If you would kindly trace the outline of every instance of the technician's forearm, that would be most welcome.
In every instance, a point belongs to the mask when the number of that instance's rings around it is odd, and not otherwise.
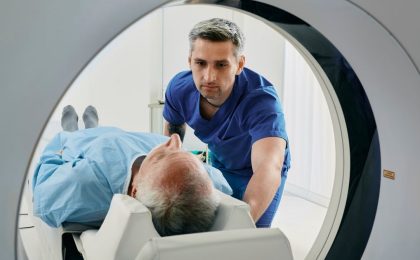
[[[286,143],[284,139],[276,137],[266,137],[255,142],[252,147],[251,158],[253,173],[244,195],[243,200],[249,204],[251,208],[251,215],[256,222],[263,214],[269,206],[276,193],[281,181],[281,173]]]
[[[272,201],[279,186],[281,181],[281,177],[280,172],[276,169],[266,170],[275,172],[269,173],[269,172],[254,174],[250,181],[244,194],[243,200],[250,205],[251,215],[255,222],[257,222],[267,209]]]

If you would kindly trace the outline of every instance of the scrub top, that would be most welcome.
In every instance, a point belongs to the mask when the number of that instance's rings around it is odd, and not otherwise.
[[[174,125],[179,125],[186,123],[194,130],[194,134],[207,145],[211,151],[211,162],[214,167],[220,169],[233,189],[235,185],[232,181],[232,174],[248,180],[252,177],[251,153],[252,143],[266,137],[280,137],[287,142],[282,173],[285,177],[290,166],[290,154],[283,111],[274,87],[263,77],[247,68],[242,71],[236,78],[231,94],[210,120],[204,119],[200,113],[200,93],[196,88],[193,80],[191,71],[180,72],[170,81],[165,94],[165,103],[163,113],[165,120]]]
[[[32,183],[34,208],[34,215],[39,217],[50,226],[57,227],[64,222],[74,222],[87,225],[99,226],[105,217],[114,194],[118,193],[127,194],[129,184],[131,177],[131,167],[137,157],[145,155],[158,145],[168,140],[168,137],[156,134],[127,132],[113,127],[99,127],[70,132],[62,132],[56,135],[45,149],[35,170]],[[224,179],[218,174],[214,168],[206,167],[216,187],[227,193],[232,192]]]

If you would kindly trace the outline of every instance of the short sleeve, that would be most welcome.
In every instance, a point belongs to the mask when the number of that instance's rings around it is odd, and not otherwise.
[[[256,96],[249,102],[248,106],[249,108],[245,122],[248,130],[251,137],[251,143],[254,143],[259,140],[266,137],[279,137],[283,139],[288,142],[287,132],[286,134],[284,115],[281,106],[280,102],[276,94],[271,91],[275,90],[269,90],[266,89],[253,93]]]

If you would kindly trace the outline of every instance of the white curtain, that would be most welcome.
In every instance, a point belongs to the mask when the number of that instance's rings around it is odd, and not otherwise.
[[[290,141],[290,145],[292,158],[292,166],[288,175],[288,180],[285,189],[288,192],[324,206],[328,206],[334,180],[335,162],[335,155],[334,136],[330,114],[321,88],[315,76],[307,63],[298,51],[288,41],[285,46],[285,58],[284,81],[282,92],[287,129]]]

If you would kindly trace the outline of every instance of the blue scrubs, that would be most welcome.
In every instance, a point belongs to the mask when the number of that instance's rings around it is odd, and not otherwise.
[[[105,217],[114,194],[118,193],[127,194],[129,184],[131,177],[131,166],[136,158],[147,153],[156,146],[168,140],[168,137],[147,133],[134,133],[111,127],[102,127],[81,130],[74,132],[62,132],[56,135],[43,152],[34,174],[32,186],[33,190],[34,215],[40,217],[44,222],[53,227],[58,227],[64,222],[74,222],[89,225],[99,226]],[[215,187],[229,194],[231,191],[229,186],[216,169],[206,166],[210,176],[214,182]]]
[[[191,71],[181,72],[174,77],[169,84],[165,94],[165,104],[162,116],[171,124],[179,125],[186,123],[193,129],[196,136],[208,145],[211,152],[211,162],[214,167],[220,169],[232,188],[234,197],[242,199],[246,187],[253,173],[251,162],[251,149],[254,142],[266,137],[279,137],[287,141],[282,173],[282,183],[279,187],[275,198],[266,212],[256,224],[260,227],[270,226],[274,214],[269,212],[275,212],[280,200],[290,163],[290,155],[287,134],[285,128],[284,116],[279,99],[272,84],[258,74],[246,68],[237,76],[230,96],[209,121],[200,115],[200,94],[194,84]]]

